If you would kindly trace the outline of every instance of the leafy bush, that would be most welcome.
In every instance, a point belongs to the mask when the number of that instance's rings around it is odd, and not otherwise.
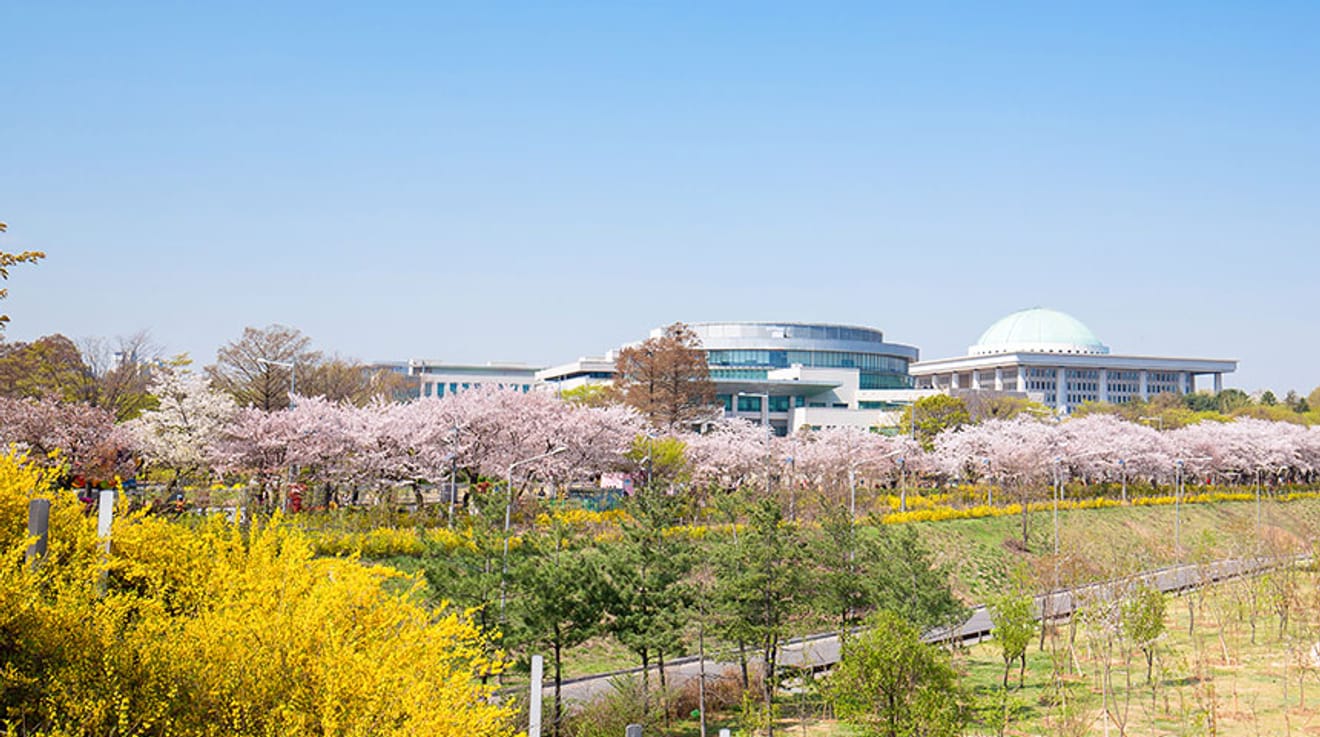
[[[42,476],[9,457],[0,459],[0,729],[15,735],[432,735],[509,736],[509,707],[493,705],[476,677],[494,667],[484,654],[486,646],[463,614],[447,610],[435,615],[418,604],[417,582],[395,594],[382,585],[402,577],[397,571],[338,559],[316,559],[308,537],[277,518],[247,533],[215,517],[193,528],[139,514],[115,520],[111,553],[104,555],[94,521],[69,494],[52,493]],[[27,501],[35,494],[52,500],[50,553],[35,570],[24,563]]]

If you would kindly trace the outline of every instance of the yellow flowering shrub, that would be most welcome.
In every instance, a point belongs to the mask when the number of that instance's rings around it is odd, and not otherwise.
[[[51,493],[41,477],[9,457],[0,457],[0,731],[16,735],[289,735],[432,735],[476,737],[511,736],[511,705],[493,704],[478,675],[495,670],[484,643],[464,613],[445,609],[433,612],[420,605],[420,583],[386,567],[365,565],[353,559],[316,558],[309,537],[278,519],[246,533],[216,517],[193,528],[158,518],[137,515],[115,520],[112,551],[105,557],[96,535],[95,522],[68,493]],[[27,500],[35,493],[52,499],[50,554],[35,570],[24,564]],[[412,586],[384,586],[385,581],[401,579]]]
[[[909,497],[909,510],[905,512],[894,511],[884,515],[881,520],[886,524],[903,524],[908,523],[1009,516],[1021,514],[1023,508],[1018,503],[996,506],[982,504],[968,507],[955,507],[931,503],[912,504],[913,497]],[[1255,501],[1255,493],[1213,491],[1199,494],[1188,494],[1181,499],[1183,504],[1204,504]],[[1100,497],[1078,500],[1064,500],[1059,502],[1058,509],[1066,510],[1112,508],[1124,505],[1120,500]],[[1173,505],[1175,501],[1173,495],[1133,497],[1129,503],[1133,506],[1152,506]],[[1276,499],[1284,501],[1320,498],[1320,492],[1298,492],[1286,494]],[[1028,511],[1047,511],[1054,508],[1054,503],[1047,501],[1029,503]],[[891,497],[890,509],[896,508],[895,497]]]

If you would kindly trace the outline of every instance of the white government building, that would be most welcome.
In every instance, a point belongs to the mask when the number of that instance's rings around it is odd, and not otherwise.
[[[1021,394],[1065,414],[1086,401],[1118,403],[1138,399],[1145,400],[1158,393],[1194,393],[1198,376],[1211,376],[1213,391],[1222,391],[1222,375],[1236,370],[1236,360],[1115,355],[1083,323],[1068,314],[1051,309],[1035,308],[1016,312],[1001,319],[984,332],[966,356],[913,363],[909,369],[917,388],[957,394],[963,391],[994,391]]]

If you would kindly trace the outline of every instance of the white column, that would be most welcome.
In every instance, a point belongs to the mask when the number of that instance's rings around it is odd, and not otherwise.
[[[1003,376],[1003,367],[996,367],[994,370],[994,390],[1001,393],[1004,389]]]
[[[543,665],[543,655],[532,655],[531,668],[529,708],[529,718],[528,737],[541,737],[542,717]]]
[[[1223,391],[1223,384],[1222,373],[1213,373],[1213,384],[1214,392],[1217,394]]]
[[[975,391],[981,390],[980,371],[974,368],[971,375],[971,388]]]
[[[1067,391],[1066,376],[1067,369],[1063,367],[1056,367],[1056,398],[1055,409],[1063,409],[1066,413],[1067,409],[1066,389]]]
[[[1099,392],[1098,397],[1099,401],[1107,403],[1109,401],[1108,388],[1108,374],[1107,369],[1101,368],[1099,371],[1099,381],[1098,386]]]
[[[1024,365],[1019,364],[1017,368],[1017,391],[1024,393],[1028,391],[1028,385],[1027,380],[1028,368]]]
[[[1139,387],[1140,397],[1143,401],[1149,399],[1148,382],[1148,370],[1142,369],[1139,373]]]
[[[956,370],[950,374],[950,389],[960,389],[960,381],[959,376]]]

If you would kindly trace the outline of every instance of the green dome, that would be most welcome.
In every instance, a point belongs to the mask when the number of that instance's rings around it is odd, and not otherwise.
[[[970,355],[983,355],[1018,352],[1099,355],[1109,354],[1109,350],[1082,322],[1065,313],[1047,308],[1033,308],[1013,313],[999,320],[983,333],[976,345],[969,349]]]

